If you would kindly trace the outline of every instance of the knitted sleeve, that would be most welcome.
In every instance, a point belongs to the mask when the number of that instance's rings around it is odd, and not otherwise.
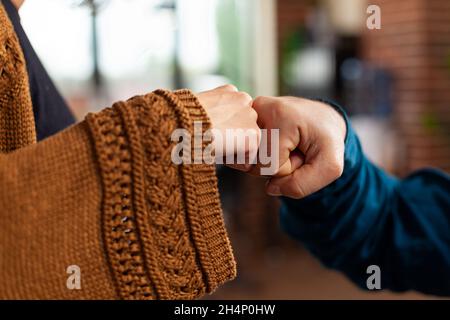
[[[171,141],[171,134],[176,127],[193,131],[194,121],[202,121],[206,130],[209,126],[208,118],[195,96],[186,90],[170,92],[160,90],[147,95],[135,97],[125,102],[120,102],[96,114],[89,114],[85,121],[41,142],[0,157],[0,298],[93,299],[192,299],[213,291],[217,286],[234,277],[237,271],[222,217],[214,165],[202,164],[175,165],[171,160],[171,152],[176,142]]]

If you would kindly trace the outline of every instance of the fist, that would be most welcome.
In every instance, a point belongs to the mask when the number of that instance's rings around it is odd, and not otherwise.
[[[222,155],[226,159],[225,163],[231,167],[244,171],[246,171],[251,168],[250,164],[256,156],[259,144],[260,132],[257,122],[257,113],[252,107],[252,97],[247,93],[238,91],[236,87],[232,85],[225,85],[212,90],[199,93],[197,97],[211,120],[214,143],[216,154]],[[241,160],[238,164],[238,155],[242,155]]]
[[[253,102],[253,107],[258,115],[257,123],[261,129],[279,129],[278,154],[279,169],[270,179],[267,184],[267,193],[271,195],[282,195],[297,199],[305,197],[321,189],[340,177],[343,171],[346,129],[346,125],[342,116],[332,107],[323,103],[295,97],[259,97]],[[256,165],[251,172],[256,173],[258,169]]]

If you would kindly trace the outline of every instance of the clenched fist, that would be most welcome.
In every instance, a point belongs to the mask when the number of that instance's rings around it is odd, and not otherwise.
[[[250,167],[251,158],[255,158],[259,143],[260,135],[260,131],[257,122],[257,113],[252,107],[252,97],[247,93],[238,91],[236,87],[232,85],[225,85],[212,90],[200,93],[197,96],[200,102],[205,109],[212,123],[212,129],[216,154],[220,154],[227,158],[225,163],[232,167],[246,172]],[[237,155],[242,155],[241,160],[239,164]]]
[[[332,107],[323,103],[295,97],[259,97],[253,102],[253,107],[258,115],[258,124],[261,129],[279,129],[279,141],[278,145],[279,169],[269,181],[267,185],[267,193],[271,195],[282,195],[293,198],[303,198],[321,189],[340,177],[343,171],[346,129],[346,125],[342,116]],[[251,172],[258,173],[257,165]]]

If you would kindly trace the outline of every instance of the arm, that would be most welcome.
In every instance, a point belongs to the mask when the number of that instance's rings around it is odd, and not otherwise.
[[[161,91],[117,103],[113,107],[88,116],[85,121],[41,142],[8,154],[0,155],[0,205],[2,222],[0,226],[0,298],[129,299],[186,299],[200,296],[235,276],[235,264],[222,219],[214,166],[204,164],[176,165],[171,162],[171,150],[175,143],[170,138],[172,131],[178,127],[193,131],[193,121],[202,121],[209,127],[208,117],[195,96],[186,90],[173,93]],[[81,271],[81,290],[68,290],[66,269],[71,265],[78,265]]]
[[[366,159],[361,149],[360,143],[346,116],[347,134],[345,141],[344,172],[340,178],[320,191],[302,199],[283,198],[283,205],[281,211],[281,222],[284,229],[295,238],[303,242],[307,248],[327,266],[344,272],[350,279],[361,287],[366,288],[367,267],[374,264],[380,266],[382,288],[398,291],[417,290],[425,293],[450,296],[450,180],[448,176],[436,170],[421,170],[402,180],[389,176]]]

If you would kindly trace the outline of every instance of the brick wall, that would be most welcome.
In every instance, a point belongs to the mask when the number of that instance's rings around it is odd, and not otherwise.
[[[375,63],[388,69],[394,75],[394,111],[395,121],[403,146],[404,153],[400,160],[400,173],[405,174],[412,170],[427,166],[435,166],[450,172],[450,1],[444,0],[377,0],[370,3],[380,5],[381,10],[382,30],[365,31],[363,38],[363,50],[365,57]]]
[[[278,43],[282,44],[286,38],[292,32],[298,30],[299,27],[303,27],[309,1],[289,0],[277,0],[277,16],[278,38]]]

